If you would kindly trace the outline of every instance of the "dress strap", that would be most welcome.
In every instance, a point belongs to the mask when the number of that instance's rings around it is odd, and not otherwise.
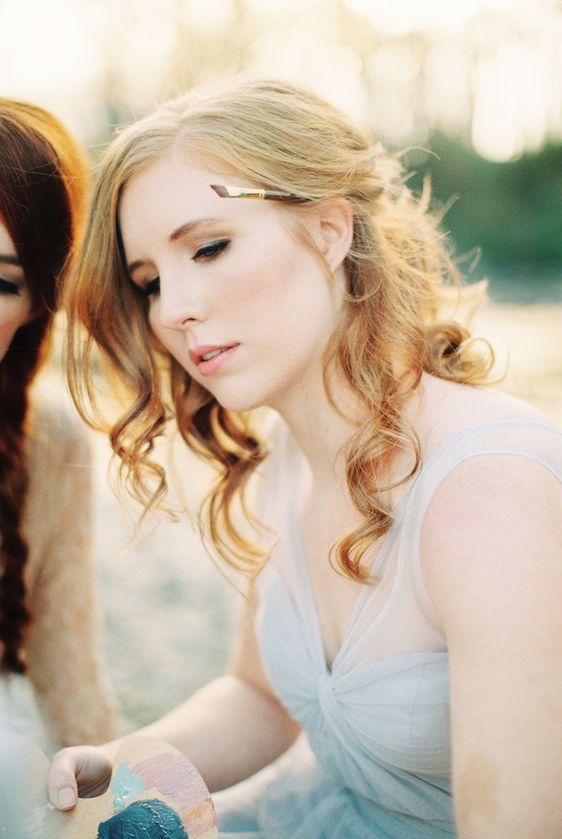
[[[468,427],[447,440],[428,458],[409,492],[401,513],[400,542],[398,560],[398,575],[410,573],[418,601],[433,631],[440,639],[444,639],[431,600],[423,582],[420,551],[422,525],[431,500],[438,487],[453,469],[473,457],[484,455],[509,455],[528,458],[543,466],[562,483],[562,429],[541,421],[518,420],[490,422]]]

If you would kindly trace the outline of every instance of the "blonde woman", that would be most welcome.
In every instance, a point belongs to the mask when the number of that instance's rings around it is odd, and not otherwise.
[[[115,701],[104,670],[98,644],[95,604],[95,576],[91,553],[89,450],[81,422],[49,388],[34,389],[35,378],[47,354],[59,286],[82,220],[88,179],[85,158],[76,141],[52,114],[33,104],[0,97],[0,668],[0,728],[23,734],[51,749],[91,739],[100,743],[115,733]]]
[[[557,769],[562,760],[560,659],[562,652],[562,434],[545,416],[523,403],[481,387],[492,361],[461,325],[438,314],[456,273],[424,199],[416,201],[405,185],[398,165],[333,107],[305,90],[275,81],[236,81],[215,92],[197,92],[172,102],[120,133],[102,160],[82,256],[65,296],[70,318],[71,381],[78,404],[87,417],[94,406],[90,352],[98,346],[130,393],[130,404],[110,435],[130,486],[148,506],[164,492],[164,475],[150,459],[151,447],[172,414],[187,445],[218,468],[216,484],[200,515],[217,555],[248,575],[250,591],[229,671],[145,731],[184,749],[214,792],[224,837],[448,837],[554,837],[562,821]],[[104,748],[64,750],[53,761],[50,784],[51,799],[62,809],[74,806],[77,794],[95,794],[107,784],[114,744]],[[275,419],[261,435],[252,424],[256,408],[268,408]],[[82,345],[79,326],[90,334]]]

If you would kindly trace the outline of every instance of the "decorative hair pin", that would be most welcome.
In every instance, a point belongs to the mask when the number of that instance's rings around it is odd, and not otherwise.
[[[237,198],[260,199],[290,199],[294,200],[298,197],[293,194],[281,191],[262,189],[242,188],[230,186],[211,184],[211,188],[222,198]]]

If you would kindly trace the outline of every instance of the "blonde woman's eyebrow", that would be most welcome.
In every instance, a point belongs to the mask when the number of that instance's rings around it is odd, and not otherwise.
[[[198,219],[182,225],[172,232],[169,238],[171,242],[173,242],[187,234],[191,233],[196,229],[200,227],[224,222],[224,219],[216,217],[207,217],[209,218]]]

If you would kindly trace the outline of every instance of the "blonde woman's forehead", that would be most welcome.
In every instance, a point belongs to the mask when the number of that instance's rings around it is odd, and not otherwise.
[[[180,148],[173,148],[141,167],[128,178],[122,189],[122,195],[137,191],[137,185],[142,184],[143,190],[152,190],[156,193],[167,191],[187,190],[191,188],[207,190],[212,194],[211,184],[230,182],[234,176],[223,168],[201,158],[191,155]]]
[[[217,212],[227,209],[226,205],[212,188],[211,184],[224,181],[224,174],[215,170],[204,169],[184,156],[175,153],[165,155],[152,163],[133,176],[124,187],[121,197],[119,211],[121,222],[127,217],[138,214],[155,221],[168,218],[178,211],[187,212],[202,212],[206,215],[208,211]]]
[[[231,180],[232,176],[220,171],[204,169],[175,152],[158,159],[129,180],[122,193],[119,208],[119,223],[128,262],[142,258],[142,252],[150,248],[152,241],[157,242],[171,241],[201,225],[243,223],[245,219],[249,221],[258,220],[273,211],[268,202],[230,199],[222,197],[212,188],[213,184],[222,184]],[[253,184],[246,182],[238,185],[251,188]]]

